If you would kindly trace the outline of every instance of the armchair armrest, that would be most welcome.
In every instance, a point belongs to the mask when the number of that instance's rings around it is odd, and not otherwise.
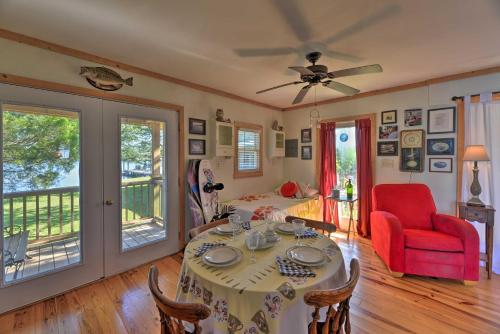
[[[396,216],[386,211],[373,211],[371,214],[371,224],[372,244],[375,251],[382,259],[392,272],[404,272],[404,237],[402,225]]]
[[[464,257],[465,267],[464,280],[479,280],[479,236],[477,231],[474,226],[466,221],[453,216],[442,214],[433,214],[432,219],[433,226],[437,231],[451,235],[461,239],[464,249]]]

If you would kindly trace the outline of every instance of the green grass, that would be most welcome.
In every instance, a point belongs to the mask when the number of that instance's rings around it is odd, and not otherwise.
[[[137,185],[132,187],[122,188],[121,192],[122,200],[122,222],[138,219],[145,217],[152,217],[152,206],[150,203],[153,197],[152,188],[147,185]],[[50,235],[66,234],[71,232],[71,200],[70,193],[64,193],[62,197],[62,217],[60,212],[59,205],[60,198],[58,193],[50,195]],[[36,196],[28,196],[26,199],[26,229],[30,231],[29,240],[36,239]],[[48,195],[39,196],[39,237],[41,238],[49,236],[48,201]],[[13,198],[13,224],[16,231],[23,228],[23,197]],[[73,222],[73,231],[77,233],[80,229],[80,196],[79,192],[75,192],[73,201],[74,205]],[[4,227],[10,227],[10,199],[5,199],[3,205],[3,210]],[[140,178],[130,179],[123,183],[144,181],[149,178]],[[9,230],[4,232],[4,236],[8,236]],[[156,206],[160,201],[156,198],[155,202]],[[61,231],[60,218],[62,219],[62,234]]]

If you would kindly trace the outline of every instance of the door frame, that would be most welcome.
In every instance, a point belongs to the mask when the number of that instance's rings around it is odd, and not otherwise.
[[[184,107],[180,105],[170,103],[156,100],[109,92],[101,91],[93,89],[52,82],[8,74],[0,73],[0,82],[7,84],[53,91],[78,95],[88,97],[94,97],[106,100],[112,101],[158,108],[172,110],[178,113],[178,173],[179,201],[179,234],[178,236],[180,249],[184,248],[185,244],[185,148],[184,139],[185,135],[184,114]]]

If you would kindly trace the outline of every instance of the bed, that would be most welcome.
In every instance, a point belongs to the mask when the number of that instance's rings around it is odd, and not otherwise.
[[[286,216],[291,215],[305,218],[318,220],[322,221],[323,203],[322,196],[316,195],[310,198],[297,199],[284,197],[273,192],[256,195],[247,195],[237,199],[224,202],[223,204],[234,206],[236,214],[240,215],[243,221],[266,219],[277,221],[284,221]]]

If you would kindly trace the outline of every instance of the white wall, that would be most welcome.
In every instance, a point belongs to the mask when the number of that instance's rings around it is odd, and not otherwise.
[[[321,117],[325,119],[360,114],[377,113],[377,130],[380,123],[381,111],[397,109],[399,130],[404,129],[404,109],[423,108],[423,127],[411,127],[426,129],[427,119],[427,109],[438,107],[455,106],[451,100],[452,96],[458,96],[479,93],[489,91],[496,91],[500,89],[500,74],[490,75],[449,82],[387,94],[357,99],[326,105],[319,106]],[[424,164],[426,170],[422,173],[412,173],[412,183],[418,182],[427,184],[432,189],[439,212],[454,213],[456,190],[456,156],[453,157],[453,173],[428,173],[428,156],[426,156]],[[410,173],[399,172],[399,157],[377,157],[375,183],[395,183],[400,182],[405,183],[410,181]],[[314,166],[317,152],[313,139],[313,160],[302,160],[298,158],[285,158],[285,178],[301,180],[311,183],[315,182]],[[309,114],[310,108],[285,112],[284,119],[287,139],[298,138],[300,147],[300,129],[309,127]],[[426,138],[442,138],[455,137],[455,134],[430,135],[426,134]],[[382,159],[392,160],[392,167],[382,167]],[[315,129],[312,136],[315,138]]]
[[[188,157],[188,138],[203,138],[207,140],[207,156],[202,158],[213,158],[213,146],[211,142],[213,138],[214,129],[209,123],[215,119],[215,112],[217,108],[223,108],[226,116],[233,120],[261,124],[265,129],[270,128],[273,121],[277,120],[281,125],[283,113],[254,105],[203,92],[186,87],[148,77],[120,71],[121,76],[134,76],[134,87],[125,86],[118,92],[122,94],[151,99],[184,106],[185,114],[185,141],[186,163],[189,158],[201,158],[198,156]],[[80,66],[100,66],[90,62],[7,40],[0,39],[0,72],[10,74],[76,86],[90,87],[83,77],[79,76]],[[226,185],[221,195],[223,200],[230,199],[249,193],[260,193],[272,190],[283,177],[283,159],[277,159],[269,160],[265,152],[263,164],[264,176],[241,179],[233,179],[233,159],[223,159],[218,163],[213,163],[217,178]],[[207,119],[207,136],[188,135],[188,117]],[[266,138],[264,138],[264,147],[266,152]]]

